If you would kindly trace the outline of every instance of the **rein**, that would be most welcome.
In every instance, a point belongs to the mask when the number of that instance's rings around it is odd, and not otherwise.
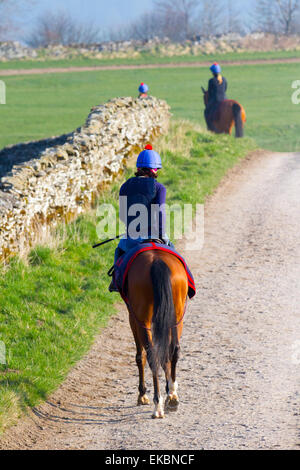
[[[92,246],[93,249],[101,246],[112,241],[116,240],[120,238],[124,235],[126,234],[121,234],[113,238],[111,238],[99,243]]]

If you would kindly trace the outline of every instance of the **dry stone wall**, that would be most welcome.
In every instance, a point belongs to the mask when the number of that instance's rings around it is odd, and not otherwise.
[[[0,259],[5,260],[11,255],[19,252],[33,243],[36,232],[42,230],[51,224],[56,224],[59,220],[72,218],[82,212],[85,207],[91,204],[103,186],[113,180],[117,174],[123,170],[129,157],[138,151],[155,137],[167,132],[170,114],[169,107],[166,102],[152,97],[145,99],[135,99],[126,97],[114,99],[103,105],[92,108],[85,125],[68,135],[47,141],[19,145],[4,149],[0,154]],[[51,147],[51,142],[60,144]]]
[[[289,36],[260,33],[253,33],[245,36],[233,33],[231,34],[207,37],[195,36],[188,40],[178,43],[171,42],[168,38],[154,38],[147,41],[137,40],[133,40],[110,42],[104,42],[97,44],[76,44],[68,46],[62,45],[50,45],[46,48],[34,49],[24,46],[17,42],[8,42],[0,43],[0,62],[6,62],[12,60],[31,60],[35,61],[56,60],[65,60],[79,58],[106,59],[104,60],[123,58],[142,58],[145,53],[158,57],[173,57],[191,55],[205,55],[229,53],[280,51],[300,51],[300,35]]]

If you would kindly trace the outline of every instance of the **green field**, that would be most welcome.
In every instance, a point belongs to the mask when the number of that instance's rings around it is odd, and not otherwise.
[[[187,119],[204,125],[201,85],[206,86],[209,76],[209,71],[201,68],[172,68],[170,69],[151,69],[91,72],[7,77],[4,79],[7,89],[7,104],[0,106],[1,132],[0,139],[0,148],[21,141],[35,140],[71,131],[83,123],[91,107],[117,96],[136,96],[138,84],[143,81],[148,83],[152,94],[168,101],[174,117]],[[254,138],[259,146],[276,151],[292,151],[300,148],[298,125],[299,106],[292,104],[291,97],[293,91],[291,87],[292,82],[300,78],[300,64],[255,65],[224,67],[224,74],[229,82],[228,97],[236,99],[244,105],[247,113],[246,135]]]
[[[57,67],[90,66],[123,65],[140,65],[149,64],[193,62],[212,62],[217,61],[226,63],[226,61],[251,60],[262,60],[300,58],[300,50],[291,51],[250,52],[240,52],[220,53],[208,55],[176,55],[168,57],[155,53],[141,53],[140,57],[134,58],[115,58],[97,59],[81,57],[66,59],[51,59],[19,60],[4,62],[0,62],[0,69],[23,69],[40,68]]]

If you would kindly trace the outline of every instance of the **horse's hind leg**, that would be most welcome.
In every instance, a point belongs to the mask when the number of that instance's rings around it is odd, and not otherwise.
[[[144,371],[146,360],[146,354],[143,348],[137,348],[136,361],[138,367],[139,373],[139,388],[138,405],[149,405],[150,401],[146,393],[146,389],[144,377]]]
[[[136,325],[130,320],[131,327],[134,337],[136,345],[136,363],[138,368],[139,374],[139,386],[138,388],[139,392],[137,404],[140,405],[150,405],[150,400],[146,394],[145,377],[144,371],[146,362],[146,353],[142,345],[137,332]]]
[[[159,380],[158,371],[158,367],[153,373],[154,394],[154,400],[155,407],[154,411],[152,415],[152,418],[164,418],[164,409],[163,398],[160,394]]]
[[[179,344],[176,344],[173,351],[170,364],[170,374],[166,374],[167,386],[166,388],[167,392],[167,396],[165,404],[169,411],[177,411],[179,403],[178,393],[177,395],[178,385],[176,379],[176,366],[178,361],[180,348]]]
[[[145,341],[144,346],[146,350],[147,354],[147,358],[153,377],[154,393],[154,397],[153,399],[155,407],[151,418],[164,418],[164,409],[163,398],[160,394],[159,379],[159,365],[157,362],[152,341],[149,336],[149,334],[145,334]]]
[[[167,411],[176,411],[178,407],[179,401],[177,393],[177,389],[178,387],[177,382],[172,379],[171,370],[171,361],[170,361],[164,366],[165,371],[166,383],[166,392],[167,396],[165,402],[165,406]]]

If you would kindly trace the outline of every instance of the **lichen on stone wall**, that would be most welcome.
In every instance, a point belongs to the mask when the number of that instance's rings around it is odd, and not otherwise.
[[[101,188],[112,181],[124,168],[131,155],[138,152],[146,143],[151,141],[154,137],[167,132],[170,114],[169,107],[166,102],[152,97],[143,100],[126,97],[114,99],[105,104],[92,108],[85,124],[74,132],[52,140],[59,145],[51,146],[51,140],[40,142],[40,152],[38,142],[18,145],[7,148],[0,152],[0,259],[4,260],[13,254],[19,253],[34,242],[36,230],[41,230],[48,224],[55,225],[58,221],[75,217],[94,201]],[[26,146],[27,152],[20,151],[20,145]],[[49,142],[49,147],[44,143]]]

